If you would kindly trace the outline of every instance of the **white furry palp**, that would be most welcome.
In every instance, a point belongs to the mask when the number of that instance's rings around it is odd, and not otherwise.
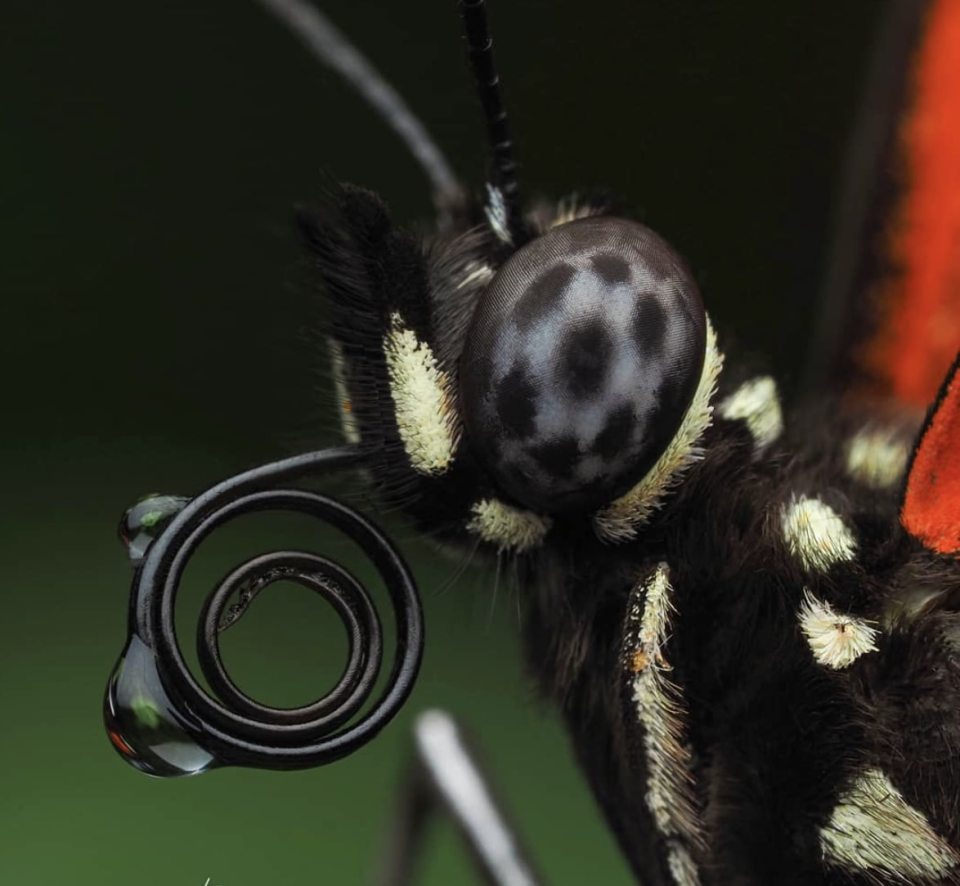
[[[541,545],[552,524],[549,518],[529,511],[516,508],[496,499],[485,499],[474,504],[472,508],[472,516],[466,528],[484,541],[495,545],[503,552],[521,553]]]
[[[398,430],[411,466],[420,473],[430,475],[442,474],[448,469],[454,459],[461,435],[461,424],[454,402],[454,385],[449,375],[441,369],[429,345],[420,341],[397,312],[391,316],[391,327],[384,339],[384,352]]]

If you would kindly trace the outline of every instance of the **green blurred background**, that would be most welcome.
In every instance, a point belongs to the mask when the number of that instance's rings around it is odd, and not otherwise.
[[[144,3],[4,0],[0,36],[0,191],[3,406],[0,560],[3,564],[0,882],[244,886],[266,883],[363,883],[377,860],[415,710],[442,705],[468,724],[545,873],[555,884],[626,883],[630,879],[580,780],[556,719],[536,699],[520,673],[515,590],[476,567],[451,584],[455,569],[392,522],[425,593],[428,642],[422,675],[406,712],[371,747],[332,767],[292,774],[229,770],[178,782],[151,781],[123,764],[103,737],[101,690],[123,641],[129,569],[113,532],[122,507],[147,490],[192,493],[245,467],[331,441],[311,299],[304,286],[289,208],[318,195],[325,175],[380,190],[403,222],[426,221],[431,207],[420,171],[374,115],[251,0]],[[789,385],[800,363],[830,219],[830,200],[877,12],[876,0],[801,3],[596,0],[590,2],[500,1],[491,11],[528,194],[558,195],[577,186],[606,185],[620,192],[689,257],[727,344],[767,355]],[[461,49],[454,1],[331,0],[324,6],[408,98],[466,179],[479,184],[483,166],[482,131]],[[344,644],[334,617],[302,590],[285,586],[257,601],[254,614],[224,637],[226,659],[245,689],[279,703],[305,702],[336,675]],[[191,570],[183,617],[227,566],[273,542],[324,545],[307,524],[257,518],[218,536]],[[452,831],[441,826],[424,863],[424,884],[474,882]]]

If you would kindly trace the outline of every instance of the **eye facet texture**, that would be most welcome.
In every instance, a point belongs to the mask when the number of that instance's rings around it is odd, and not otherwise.
[[[515,252],[493,278],[471,322],[460,368],[461,404],[470,443],[503,492],[525,506],[540,512],[559,513],[594,509],[625,492],[647,472],[675,433],[695,391],[704,360],[706,320],[696,283],[682,260],[657,234],[639,223],[615,218],[586,218],[557,227]]]

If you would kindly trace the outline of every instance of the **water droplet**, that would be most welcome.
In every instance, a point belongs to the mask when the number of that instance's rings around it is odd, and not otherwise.
[[[174,516],[188,503],[189,499],[181,496],[157,494],[151,494],[142,498],[124,512],[118,528],[118,534],[121,542],[127,550],[132,565],[138,566],[145,556],[150,545]]]
[[[115,748],[128,763],[147,774],[160,777],[173,777],[193,775],[207,771],[219,764],[214,756],[196,743],[190,734],[184,717],[175,711],[157,673],[153,650],[135,633],[130,639],[109,681],[104,704],[104,718],[108,735]]]

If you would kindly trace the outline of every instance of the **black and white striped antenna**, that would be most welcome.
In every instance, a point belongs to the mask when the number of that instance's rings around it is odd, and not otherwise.
[[[472,68],[487,127],[491,158],[490,182],[488,188],[487,215],[494,232],[505,242],[518,246],[529,239],[522,213],[519,184],[507,114],[504,104],[493,53],[493,41],[486,12],[486,0],[460,0],[460,9],[463,20],[469,60]]]

